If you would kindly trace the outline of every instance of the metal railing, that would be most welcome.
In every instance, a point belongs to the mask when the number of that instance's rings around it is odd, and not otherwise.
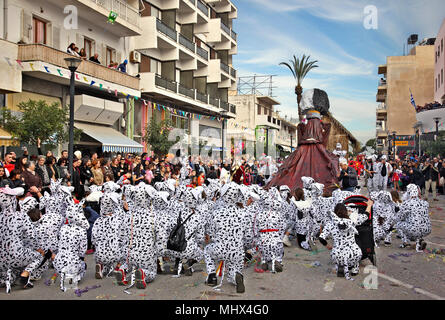
[[[173,29],[168,26],[161,21],[162,20],[157,19],[157,24],[156,22],[157,30],[160,32],[164,34],[176,42],[177,42],[177,32]]]
[[[222,70],[228,74],[230,74],[230,67],[222,62],[220,63],[221,69]]]
[[[155,80],[155,85],[171,91],[177,93],[177,83],[173,81],[160,77],[162,76],[156,75]]]
[[[236,41],[237,39],[237,33],[235,32],[231,29],[231,33],[230,34],[232,38],[232,39]]]
[[[208,103],[208,95],[200,93],[201,92],[196,91],[196,99],[202,102],[207,103]]]
[[[222,110],[230,111],[229,108],[229,103],[224,101],[220,101],[220,108],[224,109]]]
[[[206,4],[204,4],[201,0],[197,0],[197,5],[198,9],[208,17],[209,15],[209,9]]]
[[[209,57],[208,58],[209,54],[208,51],[202,48],[197,46],[197,51],[198,55],[202,57],[203,58],[208,61]]]
[[[196,0],[187,0],[194,5],[196,5]]]
[[[209,104],[216,107],[219,107],[219,99],[214,98],[209,96]]]
[[[226,32],[228,35],[231,35],[230,28],[225,24],[221,21],[221,26],[222,30]]]
[[[140,27],[140,15],[138,9],[134,8],[124,1],[120,0],[89,0],[108,11],[112,11],[118,14],[118,18],[120,18],[135,26]]]
[[[188,88],[182,85],[183,84],[178,84],[178,93],[179,93],[183,95],[187,96],[193,99],[195,99],[195,90],[193,89]]]
[[[377,107],[377,110],[386,110],[386,105],[383,103],[379,103]]]
[[[230,68],[230,75],[235,78],[236,78],[236,70],[232,68]]]
[[[180,33],[179,34],[179,43],[185,47],[190,50],[194,53],[196,52],[195,49],[195,43],[194,43],[188,39]]]

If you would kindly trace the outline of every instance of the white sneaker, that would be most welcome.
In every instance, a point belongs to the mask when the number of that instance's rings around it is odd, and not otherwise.
[[[301,241],[301,247],[305,250],[311,251],[312,250],[308,242],[307,241],[303,241],[302,243]]]
[[[290,243],[289,236],[287,235],[285,235],[282,241],[285,246],[290,247],[292,246],[291,241]]]

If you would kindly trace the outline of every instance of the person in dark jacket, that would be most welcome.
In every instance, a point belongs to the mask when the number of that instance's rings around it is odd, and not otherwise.
[[[342,190],[349,191],[354,191],[358,184],[357,177],[357,173],[355,169],[349,166],[346,160],[342,160],[344,161],[341,161],[341,171],[338,177],[339,181],[343,182],[342,183]]]
[[[53,177],[53,173],[51,169],[46,165],[46,160],[45,156],[39,156],[38,159],[36,167],[35,165],[35,170],[36,174],[38,174],[42,182],[42,191],[46,190],[44,189],[49,189],[49,186]]]
[[[414,166],[412,166],[409,170],[408,172],[409,182],[410,183],[416,184],[421,189],[423,189],[425,184],[425,179],[423,175],[420,170],[419,170]]]
[[[425,200],[429,201],[428,200],[430,187],[432,189],[433,197],[433,201],[438,201],[437,197],[436,190],[439,180],[439,169],[437,164],[437,158],[435,158],[436,163],[431,163],[430,161],[426,161],[422,170],[422,174],[424,175],[425,181]]]
[[[80,171],[80,179],[82,183],[83,184],[88,186],[92,183],[93,179],[93,174],[91,170],[91,161],[89,158],[85,158],[82,160],[82,164],[79,169]]]
[[[78,199],[82,199],[84,197],[85,193],[84,187],[82,182],[81,181],[80,170],[81,160],[79,159],[74,159],[73,162],[73,170],[72,185],[74,188],[74,193],[76,194],[76,198]]]

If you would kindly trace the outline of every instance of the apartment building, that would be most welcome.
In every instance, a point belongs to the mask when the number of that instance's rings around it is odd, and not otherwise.
[[[17,105],[21,102],[30,100],[44,100],[50,103],[56,102],[62,105],[69,105],[69,79],[71,74],[64,59],[73,56],[67,53],[67,47],[72,43],[86,51],[87,59],[81,62],[75,77],[75,127],[83,130],[81,141],[74,148],[92,152],[143,151],[143,146],[133,140],[128,130],[132,126],[123,121],[134,108],[134,101],[140,97],[140,80],[137,76],[138,64],[128,63],[127,72],[125,73],[107,67],[112,61],[121,62],[130,56],[130,38],[142,34],[137,0],[116,0],[112,1],[84,0],[69,1],[65,0],[0,0],[1,16],[3,23],[0,30],[2,48],[7,48],[2,55],[9,55],[8,64],[2,63],[1,70],[12,76],[11,88],[3,93],[4,105],[14,111],[18,110]],[[114,11],[118,16],[114,23],[107,22],[110,11]],[[95,63],[87,60],[97,52],[100,63]],[[59,146],[59,151],[67,146]]]
[[[237,53],[237,35],[233,28],[233,20],[237,18],[237,9],[230,0],[173,0],[169,1],[155,0],[143,0],[140,4],[142,34],[134,37],[134,47],[141,55],[139,67],[141,94],[142,98],[167,107],[167,109],[152,109],[150,116],[160,120],[171,118],[174,126],[185,131],[183,140],[190,145],[204,139],[217,153],[222,147],[222,125],[226,118],[235,117],[236,108],[228,102],[228,90],[236,88],[236,72],[233,66],[232,56]]]
[[[442,23],[438,33],[436,37],[435,46],[435,61],[434,82],[435,80],[434,87],[434,101],[445,103],[445,85],[444,80],[445,58],[444,48],[445,36],[445,18]]]
[[[276,148],[280,131],[282,127],[282,122],[275,111],[274,106],[280,105],[280,102],[269,96],[263,96],[252,94],[238,94],[229,96],[229,102],[235,105],[237,110],[236,117],[228,121],[227,134],[229,145],[233,150],[237,149],[241,152],[239,145],[244,146],[244,151],[250,154],[254,154],[258,158],[264,153],[274,158],[278,156]]]
[[[403,137],[413,137],[415,133],[414,127],[417,122],[415,109],[411,103],[410,96],[411,91],[417,105],[424,105],[433,101],[434,97],[434,76],[435,62],[434,55],[435,46],[427,44],[431,42],[425,42],[416,46],[410,51],[409,55],[403,56],[391,56],[387,57],[387,64],[378,66],[378,74],[383,76],[379,79],[376,101],[380,103],[376,110],[376,128],[377,150],[386,154],[390,146],[391,140],[395,131],[396,141],[398,136]],[[402,142],[398,142],[397,152],[413,150],[415,146],[407,142],[405,138]]]
[[[41,99],[66,105],[69,100],[69,71],[64,60],[68,56],[67,47],[74,42],[79,49],[84,48],[88,58],[98,53],[100,64],[85,60],[80,65],[76,73],[75,126],[83,130],[81,142],[74,147],[92,152],[148,151],[142,140],[145,128],[152,117],[158,120],[171,119],[175,127],[185,130],[184,138],[187,144],[204,139],[220,151],[222,146],[221,129],[226,118],[235,117],[236,107],[228,103],[228,90],[235,87],[236,73],[232,65],[232,57],[237,51],[237,36],[233,28],[233,21],[237,16],[237,10],[230,0],[171,0],[167,1],[123,0],[0,0],[0,17],[5,20],[0,29],[1,41],[14,67],[9,67],[2,58],[2,71],[7,69],[13,81],[0,80],[1,102],[16,111],[18,103],[32,99]],[[120,63],[128,59],[126,74],[108,67],[113,62]],[[107,20],[111,11],[118,13],[114,23]],[[78,22],[75,26],[71,15],[73,11]]]
[[[277,134],[276,141],[277,148],[279,149],[281,157],[284,157],[294,151],[297,146],[297,139],[298,141],[297,132],[298,119],[288,118],[286,115],[284,118],[279,116],[278,112],[275,113],[277,121],[280,125],[280,128]]]

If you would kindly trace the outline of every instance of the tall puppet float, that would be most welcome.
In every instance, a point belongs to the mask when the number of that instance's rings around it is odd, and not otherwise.
[[[302,102],[302,113],[306,116],[306,120],[298,124],[297,128],[298,140],[298,147],[283,163],[276,174],[266,187],[286,185],[292,190],[298,187],[302,187],[301,177],[305,176],[313,178],[316,182],[324,184],[327,189],[333,188],[338,182],[337,176],[339,172],[339,158],[335,155],[327,150],[326,147],[328,142],[331,124],[322,122],[322,116],[327,114],[330,106],[328,96],[325,91],[318,89],[312,89],[304,92]]]

